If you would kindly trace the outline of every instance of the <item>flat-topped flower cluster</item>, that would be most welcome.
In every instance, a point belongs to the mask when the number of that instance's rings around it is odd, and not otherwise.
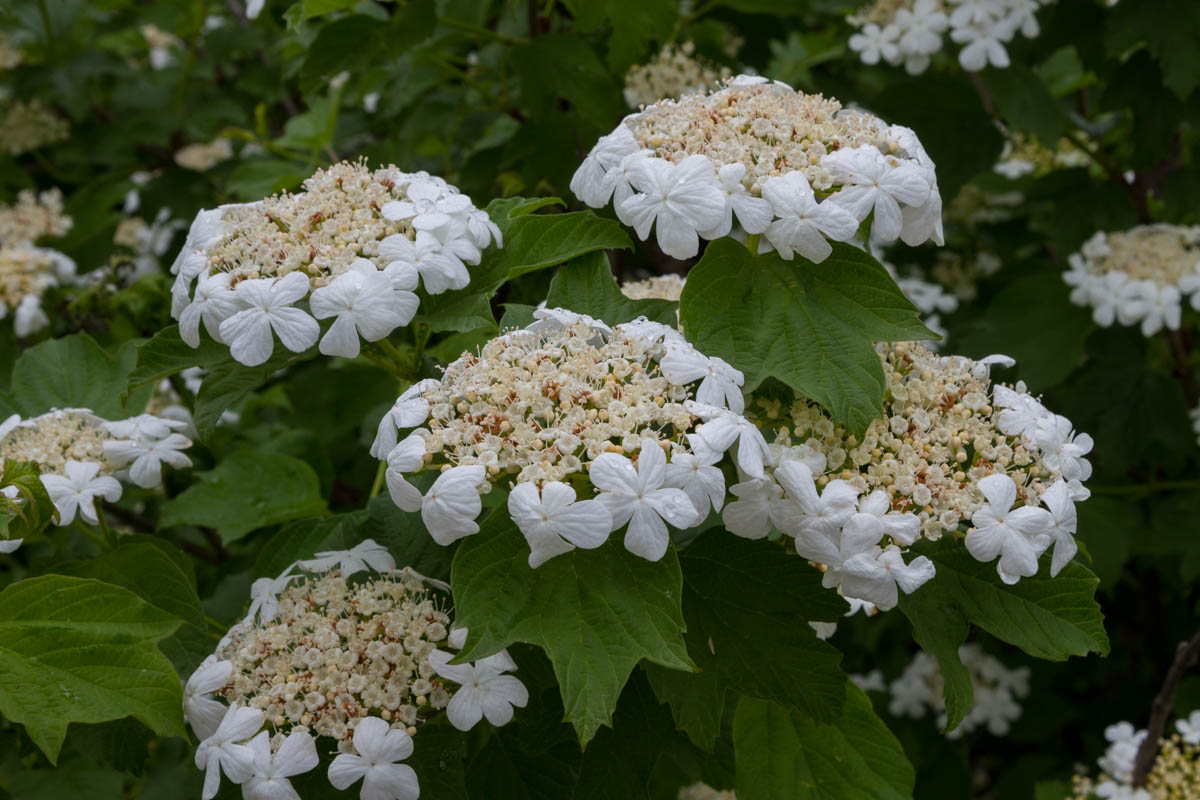
[[[529,700],[525,687],[509,673],[517,667],[505,651],[471,664],[452,664],[453,654],[442,647],[458,649],[466,642],[466,629],[452,630],[450,616],[425,583],[445,587],[406,568],[398,570],[387,549],[368,539],[346,551],[328,551],[289,566],[280,576],[254,582],[248,616],[230,629],[215,651],[186,682],[183,699],[188,722],[201,741],[194,760],[205,773],[204,800],[215,796],[222,774],[242,787],[247,798],[295,796],[288,779],[318,767],[317,737],[328,739],[339,754],[328,766],[328,779],[340,791],[363,779],[361,798],[418,798],[419,780],[413,768],[397,763],[412,754],[420,727],[443,712],[453,726],[467,731],[485,717],[493,725],[503,725]],[[265,793],[269,782],[274,782],[276,794]]]
[[[973,687],[973,704],[958,726],[946,734],[948,738],[957,739],[978,729],[985,728],[994,736],[1005,736],[1022,712],[1020,701],[1029,695],[1031,671],[1028,667],[1009,668],[974,643],[961,645],[958,651],[959,658],[968,671]],[[938,728],[944,730],[947,720],[944,693],[944,681],[936,660],[923,651],[916,654],[900,676],[887,686],[891,696],[888,708],[892,715],[919,718],[933,712]]]
[[[28,190],[21,191],[13,205],[0,206],[0,320],[12,313],[15,334],[22,339],[37,332],[49,325],[49,318],[42,306],[42,298],[45,291],[73,278],[77,269],[74,261],[64,254],[35,244],[38,240],[63,236],[72,228],[73,220],[63,212],[63,200],[60,190],[52,189],[38,193]]]
[[[888,124],[871,114],[842,108],[836,99],[798,92],[779,82],[743,74],[714,91],[657,102],[627,117],[595,146],[572,178],[571,189],[582,201],[597,209],[612,202],[619,218],[645,240],[654,226],[659,246],[667,254],[679,260],[697,255],[700,238],[760,236],[759,252],[774,250],[789,261],[795,253],[818,263],[831,253],[830,241],[850,241],[857,236],[860,223],[873,216],[872,235],[884,243],[900,238],[914,246],[929,240],[942,243],[941,206],[934,166],[912,129]]]
[[[1096,762],[1100,770],[1098,776],[1076,775],[1070,800],[1189,800],[1200,795],[1200,710],[1194,710],[1187,716],[1174,720],[1174,732],[1160,739],[1155,760],[1143,786],[1133,786],[1133,774],[1139,749],[1148,734],[1146,730],[1137,730],[1130,722],[1124,721],[1106,727],[1104,735],[1109,744],[1105,752]]]
[[[629,106],[636,109],[663,99],[677,98],[685,94],[701,92],[714,87],[722,80],[730,77],[730,70],[708,62],[695,54],[695,45],[691,42],[686,42],[681,45],[668,44],[646,64],[632,66],[625,75],[624,98]]]
[[[41,480],[57,511],[59,526],[71,525],[76,516],[93,525],[100,522],[95,500],[118,501],[122,494],[121,480],[142,488],[152,489],[162,485],[162,464],[177,468],[189,467],[192,461],[182,452],[193,443],[179,431],[188,429],[189,423],[177,418],[144,414],[118,421],[106,421],[86,409],[59,409],[27,420],[14,415],[0,424],[0,464],[7,460],[38,465]]]
[[[802,455],[811,472],[803,478],[806,493],[810,482],[832,494],[829,504],[850,490],[873,497],[879,508],[914,516],[913,526],[897,544],[909,544],[920,535],[931,540],[967,528],[965,545],[975,558],[988,562],[999,557],[998,572],[1006,583],[1037,574],[1039,556],[1053,545],[1051,575],[1056,575],[1075,554],[1076,503],[1089,495],[1082,482],[1090,478],[1091,466],[1085,457],[1093,445],[1089,435],[1075,433],[1069,420],[1048,410],[1019,384],[1014,388],[989,382],[990,366],[1013,363],[999,355],[976,362],[959,356],[936,356],[915,342],[880,346],[886,383],[884,416],[872,422],[860,440],[835,424],[821,407],[800,398],[759,396],[750,405],[747,415],[766,430],[774,448],[788,448]],[[786,515],[764,521],[787,488],[776,473],[743,488],[748,505],[731,504],[725,511],[725,523],[732,531],[742,526],[759,533],[769,521],[784,531],[790,523]],[[844,555],[816,539],[826,553],[796,549],[818,563],[836,565]],[[838,514],[849,517],[849,502],[841,499]]]
[[[948,30],[951,41],[963,45],[957,56],[963,69],[974,72],[988,67],[1008,68],[1010,61],[1005,45],[1019,33],[1028,38],[1036,37],[1040,30],[1036,15],[1039,7],[1053,0],[875,0],[848,18],[849,22],[860,30],[849,38],[849,47],[859,54],[864,64],[872,65],[884,61],[894,66],[903,64],[909,74],[919,74],[927,70],[933,56],[943,49],[943,36]]]
[[[360,341],[376,342],[412,320],[418,308],[418,284],[430,295],[468,286],[470,275],[466,265],[478,263],[485,247],[502,244],[500,231],[488,216],[453,186],[427,173],[404,173],[392,166],[371,171],[364,163],[343,162],[318,171],[304,182],[304,191],[200,212],[174,265],[172,315],[179,320],[181,337],[192,346],[198,346],[201,322],[214,340],[229,344],[234,359],[251,366],[265,362],[272,354],[275,336],[292,352],[303,352],[320,338],[321,353],[355,358],[360,351]],[[317,319],[334,319],[322,338]],[[308,310],[295,306],[307,298]]]
[[[530,543],[532,566],[575,547],[598,548],[612,532],[630,523],[624,543],[634,553],[655,561],[664,555],[668,542],[667,523],[683,529],[703,521],[714,501],[719,509],[724,493],[724,477],[715,465],[743,431],[757,437],[758,432],[741,417],[743,374],[723,361],[697,352],[674,328],[642,319],[614,326],[557,307],[535,311],[536,322],[524,330],[509,331],[447,366],[443,379],[422,381],[405,392],[381,422],[371,453],[388,464],[386,476],[391,496],[401,509],[421,512],[429,532],[442,545],[479,531],[475,520],[482,508],[479,495],[497,481],[515,481],[508,508]],[[441,473],[424,497],[407,478],[427,468]],[[415,429],[405,439],[397,444],[398,430]],[[577,491],[587,492],[587,499],[576,500]]]
[[[1093,321],[1106,328],[1116,322],[1125,326],[1139,325],[1144,336],[1151,336],[1162,329],[1175,330],[1180,328],[1183,304],[1190,294],[1190,305],[1200,312],[1200,226],[1181,226],[1166,224],[1141,225],[1118,233],[1097,232],[1075,253],[1068,257],[1069,268],[1063,275],[1064,281],[1073,288],[1069,298],[1077,305],[1093,307]]]

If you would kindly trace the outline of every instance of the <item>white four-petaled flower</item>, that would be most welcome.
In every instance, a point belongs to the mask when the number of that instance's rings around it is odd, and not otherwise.
[[[272,752],[270,732],[263,730],[247,743],[253,755],[253,774],[242,786],[244,800],[301,800],[288,778],[309,772],[317,767],[320,761],[312,735],[305,731],[294,731],[285,738],[276,751]]]
[[[183,689],[184,709],[186,719],[198,738],[202,740],[207,739],[215,733],[228,710],[227,706],[211,697],[212,693],[225,686],[232,674],[233,664],[228,660],[217,660],[215,656],[209,655],[188,679]]]
[[[229,707],[215,732],[199,744],[195,754],[195,765],[205,773],[202,800],[211,800],[217,793],[222,771],[234,784],[242,784],[254,775],[254,750],[242,743],[250,739],[263,727],[263,712],[257,709],[234,705]]]
[[[421,507],[422,519],[431,536],[441,545],[448,545],[460,538],[479,532],[479,528],[475,520],[482,508],[478,486],[485,480],[486,471],[483,465],[459,465],[441,473],[422,500]]]
[[[771,204],[777,219],[771,222],[765,233],[766,238],[783,259],[792,260],[794,252],[816,263],[823,261],[833,250],[826,237],[838,241],[850,241],[856,234],[858,225],[853,215],[840,205],[829,202],[818,202],[804,174],[797,170],[781,177],[768,178],[763,184],[762,194]]]
[[[550,481],[543,486],[540,492],[534,483],[519,483],[512,489],[507,502],[509,514],[523,534],[531,549],[528,561],[531,568],[536,568],[547,560],[576,548],[592,549],[604,544],[613,528],[613,518],[604,504],[596,500],[576,501],[576,491],[564,482]]]
[[[666,468],[665,487],[681,489],[687,494],[698,514],[698,520],[706,519],[710,508],[720,513],[724,502],[725,482],[723,473],[715,464],[721,460],[721,454],[711,451],[701,454],[678,452],[673,455]]]
[[[657,242],[664,253],[676,259],[687,259],[696,255],[699,248],[699,231],[713,229],[721,223],[726,207],[726,194],[717,183],[712,163],[704,155],[690,155],[675,165],[657,157],[640,160],[632,177],[633,186],[640,191],[619,203],[620,212],[642,240],[647,240],[652,225],[656,225]]]
[[[387,722],[377,717],[367,717],[360,720],[354,730],[353,743],[356,754],[344,753],[337,756],[328,767],[328,779],[335,789],[344,790],[359,780],[363,781],[360,797],[364,800],[417,800],[420,793],[417,774],[410,766],[396,763],[412,755],[414,748],[412,739],[405,730],[391,728]]]
[[[505,650],[471,664],[451,664],[452,654],[435,649],[429,656],[429,662],[437,674],[461,685],[453,693],[446,711],[448,719],[459,730],[468,731],[484,717],[494,726],[501,726],[513,719],[514,707],[524,707],[528,702],[529,696],[526,688],[515,676],[504,674],[517,668]]]
[[[889,160],[874,146],[864,145],[856,148],[846,148],[829,153],[822,158],[822,165],[830,169],[844,185],[827,201],[845,207],[860,222],[873,212],[872,236],[884,242],[894,241],[901,233],[903,222],[900,204],[915,208],[924,206],[930,195],[931,185],[926,169],[910,161]]]
[[[316,319],[336,318],[321,340],[319,349],[323,354],[351,358],[357,357],[360,351],[360,338],[371,343],[384,338],[396,328],[411,321],[418,307],[418,297],[411,292],[395,290],[391,279],[368,260],[360,258],[354,261],[348,270],[335,278],[327,285],[313,291],[309,302]]]
[[[725,407],[739,415],[744,409],[744,400],[741,390],[744,380],[744,374],[720,358],[707,356],[697,350],[689,344],[682,342],[666,348],[666,352],[660,362],[662,373],[668,380],[677,385],[685,385],[700,380],[696,393],[696,401],[702,404],[718,407]]]
[[[222,339],[229,343],[232,357],[246,366],[255,366],[267,362],[273,351],[273,331],[288,350],[299,353],[312,346],[320,335],[319,324],[303,309],[293,308],[292,304],[303,298],[309,291],[308,276],[301,272],[291,272],[281,278],[246,279],[237,284],[234,290],[242,309],[220,323],[219,332]]]
[[[419,426],[425,422],[430,412],[430,405],[424,396],[427,391],[439,385],[438,380],[426,379],[417,382],[404,391],[380,421],[375,438],[370,449],[370,454],[377,459],[385,459],[398,442],[398,431]]]
[[[162,466],[164,462],[174,468],[186,468],[193,462],[181,451],[191,446],[192,442],[180,433],[170,433],[159,439],[141,437],[130,440],[111,440],[103,442],[103,451],[106,457],[118,467],[128,467],[129,477],[135,485],[146,489],[158,487],[162,481]]]
[[[299,567],[307,571],[318,572],[326,571],[336,566],[345,578],[368,569],[383,573],[396,569],[395,560],[385,547],[368,538],[357,544],[348,550],[318,552],[313,559],[299,562]]]
[[[385,479],[389,494],[396,506],[405,511],[411,512],[420,511],[422,504],[422,496],[419,490],[406,480],[406,475],[418,470],[423,466],[426,453],[425,437],[428,432],[422,429],[414,432],[402,442],[394,446],[387,456],[387,467],[385,473]]]
[[[119,500],[122,493],[121,484],[111,476],[99,475],[100,465],[96,463],[69,460],[64,467],[65,475],[45,474],[39,477],[59,515],[59,525],[65,527],[73,521],[77,513],[84,520],[93,525],[99,522],[95,504],[96,497],[112,502]]]
[[[978,485],[988,503],[975,511],[971,520],[973,527],[967,534],[964,544],[972,556],[983,562],[989,562],[1000,555],[996,570],[1006,584],[1014,584],[1021,578],[1037,574],[1038,558],[1049,546],[1052,540],[1049,532],[1051,517],[1046,510],[1029,506],[1012,509],[1017,495],[1017,487],[1012,478],[1005,474],[991,474],[979,480]]]

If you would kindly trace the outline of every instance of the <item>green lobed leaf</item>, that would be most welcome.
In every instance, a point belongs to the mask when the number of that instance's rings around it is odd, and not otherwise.
[[[128,589],[94,580],[49,574],[19,581],[0,591],[0,713],[10,721],[22,723],[30,737],[54,764],[70,722],[100,722],[133,716],[162,735],[183,735],[181,683],[171,663],[155,648],[155,643],[173,633],[181,624],[178,618],[150,605]]]
[[[745,373],[747,391],[768,377],[776,377],[827,408],[836,421],[859,435],[883,410],[884,375],[874,342],[932,338],[912,306],[883,267],[868,254],[846,244],[835,244],[833,254],[819,265],[798,257],[789,263],[774,253],[753,255],[740,243],[727,238],[711,242],[698,264],[690,272],[682,294],[681,321],[688,338],[706,355],[721,357]]]
[[[97,558],[71,562],[55,567],[58,573],[99,580],[129,589],[148,603],[182,620],[182,624],[173,634],[159,642],[159,647],[170,660],[181,676],[188,676],[212,650],[212,643],[208,638],[204,612],[197,594],[192,563],[184,554],[167,541],[149,536],[122,537],[117,547]]]
[[[489,516],[477,534],[461,542],[452,565],[452,586],[457,608],[456,623],[470,629],[470,637],[460,657],[472,660],[495,652],[517,641],[542,646],[552,663],[561,688],[566,719],[574,725],[582,743],[586,745],[602,725],[610,725],[618,697],[634,666],[643,658],[674,669],[693,669],[683,642],[684,622],[680,608],[681,580],[679,563],[672,550],[659,562],[649,562],[625,551],[617,536],[596,550],[576,550],[557,557],[532,571],[528,565],[528,544],[503,508]]]
[[[135,342],[125,342],[114,355],[107,354],[87,333],[79,333],[56,339],[48,340],[23,352],[14,365],[12,380],[12,399],[16,410],[24,416],[34,416],[56,408],[76,407],[89,409],[104,419],[121,419],[142,412],[149,395],[149,390],[143,390],[122,402],[122,396],[129,374],[134,370],[137,358]]]
[[[1056,147],[1067,119],[1054,96],[1038,74],[1022,64],[1013,64],[1004,69],[987,69],[980,73],[980,79],[994,102],[999,116],[1012,128],[1031,133],[1052,149]]]
[[[807,620],[834,621],[846,612],[846,603],[837,593],[821,586],[820,574],[803,560],[768,542],[747,540],[714,528],[700,536],[679,555],[685,585],[683,605],[692,648],[689,652],[705,672],[716,671],[722,686],[747,695],[771,700],[823,721],[834,719],[840,711],[844,697],[844,675],[839,667],[841,653],[817,637]],[[694,645],[697,639],[702,644],[698,652]]]
[[[677,303],[661,299],[631,300],[621,292],[612,273],[607,256],[604,252],[596,252],[574,259],[557,270],[551,282],[546,302],[548,307],[562,307],[594,317],[612,325],[630,321],[642,315],[651,320],[674,326],[677,321]]]
[[[970,627],[963,613],[955,607],[942,604],[940,594],[919,591],[901,596],[899,607],[912,624],[914,638],[924,651],[936,658],[943,681],[943,688],[947,717],[944,732],[956,729],[973,705],[973,684],[969,673],[959,656],[959,648],[965,641]]]
[[[214,528],[225,544],[236,541],[255,529],[271,524],[329,513],[320,492],[318,476],[306,462],[281,454],[240,450],[222,460],[214,469],[196,474],[197,482],[164,505],[160,525],[164,527],[187,524]]]
[[[1200,5],[1169,0],[1146,0],[1140,3],[1129,3],[1106,14],[1108,26],[1107,46],[1112,54],[1119,55],[1144,41],[1160,65],[1165,83],[1181,99],[1186,99],[1200,82]]]
[[[1049,553],[1043,557],[1038,574],[1011,585],[1004,584],[997,575],[995,564],[976,561],[958,541],[943,539],[937,542],[920,542],[915,547],[917,553],[928,556],[936,568],[936,576],[918,591],[926,595],[921,602],[959,611],[965,619],[998,638],[1020,648],[1034,657],[1057,661],[1094,652],[1104,655],[1109,651],[1109,642],[1103,626],[1103,615],[1093,596],[1100,581],[1079,562],[1071,562],[1053,579],[1048,574]]]
[[[734,719],[734,745],[737,758],[736,793],[739,800],[900,800],[913,797],[914,772],[896,738],[874,712],[866,694],[846,680],[844,711],[833,722],[821,723],[773,702],[746,697],[740,701]]]

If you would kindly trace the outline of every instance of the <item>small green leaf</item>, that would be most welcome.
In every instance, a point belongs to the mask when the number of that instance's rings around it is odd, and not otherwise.
[[[551,280],[546,306],[565,308],[594,317],[610,324],[617,324],[630,321],[641,315],[655,321],[674,326],[677,322],[677,303],[660,299],[632,300],[622,294],[611,271],[607,255],[601,251],[580,257],[562,266]]]
[[[173,633],[181,624],[178,618],[150,605],[128,589],[93,580],[51,574],[18,581],[0,591],[0,715],[20,724],[54,764],[70,722],[100,722],[133,716],[161,735],[183,735],[182,698],[180,679],[169,661],[156,649],[155,643]]]
[[[969,623],[956,607],[943,604],[938,593],[918,591],[901,597],[899,607],[912,624],[914,640],[928,653],[936,659],[942,677],[947,719],[944,730],[948,732],[956,729],[973,705],[973,684],[969,673],[959,656],[959,649],[969,633]]]
[[[881,265],[869,255],[849,245],[835,243],[832,255],[818,265],[799,257],[789,263],[774,253],[753,255],[740,243],[727,238],[711,242],[700,261],[690,272],[682,296],[681,321],[688,338],[706,355],[721,357],[745,373],[747,391],[773,376],[829,409],[835,420],[859,435],[883,410],[884,374],[873,342],[932,338],[913,307]]]
[[[1104,655],[1108,653],[1109,642],[1103,626],[1103,615],[1093,596],[1100,581],[1079,562],[1070,562],[1054,579],[1049,576],[1049,553],[1043,558],[1038,574],[1011,585],[1004,584],[997,574],[995,564],[976,561],[959,542],[944,538],[937,542],[920,542],[914,548],[931,559],[936,567],[936,577],[919,590],[923,604],[958,610],[967,620],[1000,639],[1018,647],[1036,658],[1057,661],[1094,652]]]
[[[219,463],[214,469],[196,474],[198,482],[164,504],[161,526],[188,524],[214,528],[225,543],[236,541],[255,529],[268,525],[328,513],[326,505],[320,494],[318,476],[306,462],[286,455],[242,450],[234,453]]]
[[[26,416],[34,416],[56,408],[76,407],[89,409],[99,416],[108,419],[121,419],[142,412],[149,395],[149,389],[137,393],[123,404],[122,396],[129,374],[134,370],[137,358],[135,342],[127,342],[118,349],[115,355],[108,355],[87,333],[78,333],[58,339],[49,340],[25,351],[17,360],[12,375],[13,401],[17,411]]]
[[[659,562],[649,562],[625,551],[618,536],[596,550],[577,550],[561,555],[533,570],[528,567],[528,544],[503,508],[486,519],[479,533],[461,542],[453,562],[452,582],[457,608],[456,623],[470,629],[470,637],[460,657],[474,659],[490,654],[518,641],[542,646],[552,663],[561,688],[566,715],[585,746],[601,725],[610,725],[618,697],[634,666],[643,658],[674,669],[693,669],[683,642],[684,623],[680,608],[681,574],[673,549]]]
[[[875,714],[867,695],[847,680],[843,713],[832,722],[821,723],[773,702],[746,697],[740,700],[734,719],[734,744],[736,756],[736,793],[739,800],[904,800],[912,797],[915,776],[899,742]]]

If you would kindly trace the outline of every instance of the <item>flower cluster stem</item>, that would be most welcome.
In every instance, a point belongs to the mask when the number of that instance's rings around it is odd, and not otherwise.
[[[1132,786],[1137,787],[1145,786],[1150,772],[1154,765],[1167,718],[1171,712],[1178,686],[1188,669],[1195,665],[1200,657],[1200,630],[1197,631],[1189,641],[1179,643],[1176,649],[1175,657],[1169,669],[1163,684],[1153,701],[1147,728],[1147,735],[1139,747],[1132,772]]]

